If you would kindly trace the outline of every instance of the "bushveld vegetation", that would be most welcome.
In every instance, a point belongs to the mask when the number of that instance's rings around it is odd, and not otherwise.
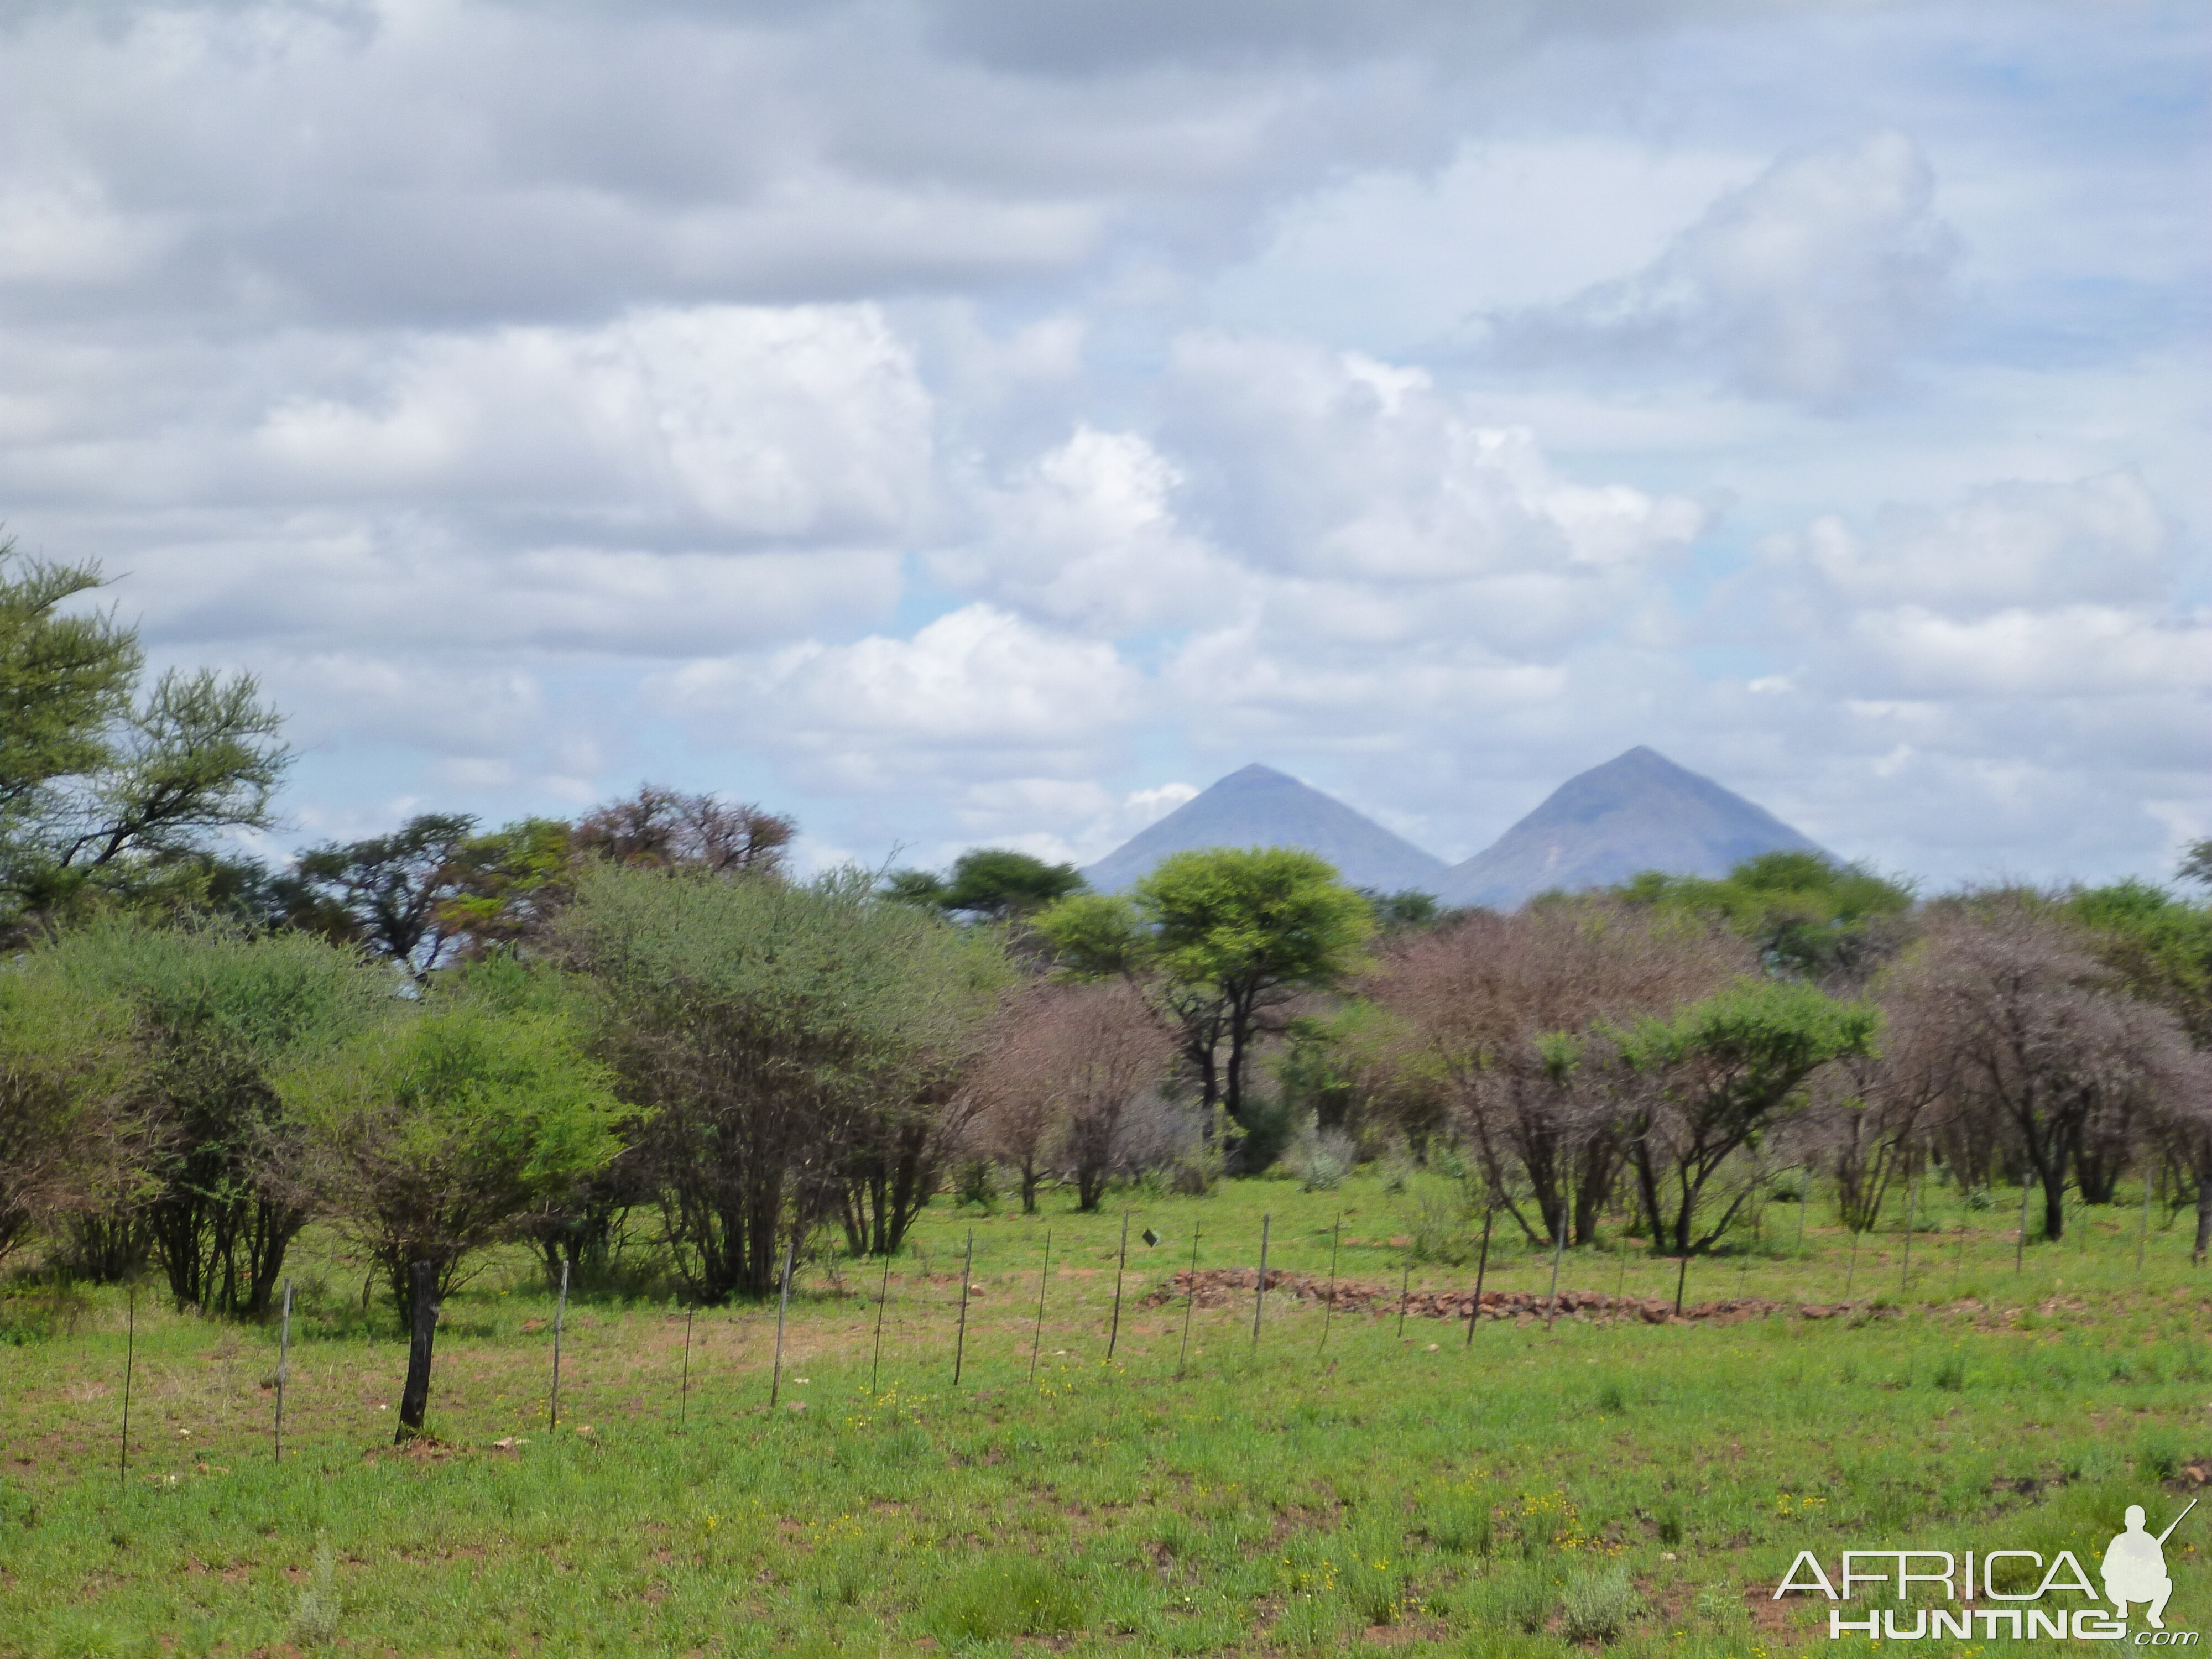
[[[1573,1644],[1739,1654],[1796,1639],[1786,1610],[1746,1596],[1797,1549],[1991,1525],[2069,1540],[2203,1464],[2201,1266],[2212,1231],[2212,909],[2146,884],[1936,896],[1806,854],[1766,855],[1716,881],[1656,876],[1497,915],[1349,890],[1312,854],[1273,848],[1178,854],[1122,896],[1085,892],[1076,872],[1000,850],[932,872],[790,874],[791,822],[760,808],[649,787],[569,823],[422,815],[388,837],[312,849],[281,873],[216,857],[214,830],[264,822],[283,757],[250,682],[169,679],[139,702],[128,631],[57,614],[92,572],[0,567],[0,882],[15,951],[0,976],[1,1650],[811,1651],[1050,1643],[1139,1651],[1330,1650],[1349,1643],[1537,1654]],[[1412,1291],[1534,1291],[1560,1275],[1568,1315],[1439,1322]],[[1259,1299],[1174,1281],[1176,1269],[1257,1267],[1302,1277]],[[284,1463],[272,1417],[285,1285],[293,1287]],[[547,1410],[549,1316],[574,1358],[558,1428]],[[1139,1242],[1127,1297],[1111,1303],[1126,1218]]]

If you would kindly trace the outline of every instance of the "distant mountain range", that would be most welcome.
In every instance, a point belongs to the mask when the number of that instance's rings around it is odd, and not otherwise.
[[[1448,904],[1513,908],[1544,890],[1577,890],[1615,884],[1644,870],[1717,878],[1745,858],[1772,850],[1823,851],[1806,836],[1735,793],[1640,745],[1571,779],[1481,853],[1452,867],[1328,796],[1265,765],[1251,765],[1223,779],[1132,839],[1085,872],[1095,888],[1111,891],[1130,885],[1170,853],[1205,847],[1294,846],[1328,858],[1351,884],[1387,891],[1413,890],[1431,893]]]

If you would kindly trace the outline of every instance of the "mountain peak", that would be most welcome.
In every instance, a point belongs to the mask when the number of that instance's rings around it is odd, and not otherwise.
[[[1541,890],[1610,886],[1650,868],[1674,874],[1719,877],[1745,858],[1774,850],[1823,851],[1809,840],[1759,806],[1644,744],[1637,746],[1567,781],[1489,848],[1448,872],[1438,896],[1448,903],[1514,908]]]
[[[1349,884],[1386,891],[1434,890],[1444,872],[1443,861],[1405,841],[1341,802],[1273,768],[1255,763],[1232,772],[1142,831],[1085,872],[1092,886],[1104,892],[1122,889],[1145,876],[1161,859],[1176,852],[1216,847],[1285,846],[1304,848],[1328,860]]]

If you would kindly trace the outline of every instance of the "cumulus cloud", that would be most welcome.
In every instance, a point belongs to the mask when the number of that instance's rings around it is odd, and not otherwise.
[[[1187,627],[1203,623],[1233,605],[1241,585],[1233,562],[1181,526],[1174,500],[1183,477],[1143,435],[1107,432],[1084,425],[1065,442],[1036,459],[1005,487],[984,489],[978,505],[988,528],[983,540],[934,556],[932,568],[939,580],[968,591],[981,591],[1034,614],[1109,635],[1170,625]]]
[[[1097,747],[1123,732],[1141,708],[1142,680],[1108,642],[1048,632],[1002,611],[978,603],[942,616],[905,639],[874,635],[845,647],[811,641],[759,659],[715,659],[692,663],[656,681],[657,702],[712,745],[736,741],[787,755],[805,775],[859,789],[881,788],[942,770],[950,760],[969,775],[1078,773],[1097,763]]]
[[[2118,472],[2066,482],[2000,481],[1973,488],[1946,505],[1891,505],[1863,529],[1833,515],[1768,543],[1737,596],[1765,606],[1765,629],[1796,657],[1791,671],[1746,687],[1766,706],[1768,723],[1796,728],[1822,760],[1814,787],[1832,822],[1909,864],[1911,847],[1985,875],[2021,872],[2018,848],[2066,842],[2085,848],[2115,833],[2160,840],[2175,826],[2212,823],[2212,617],[2177,597],[2186,544],[2138,477]],[[1912,819],[1911,843],[1896,828],[1901,814]]]
[[[1723,197],[1641,271],[1597,285],[1557,305],[1497,313],[1491,319],[1493,349],[1507,362],[1581,362],[1618,369],[1674,363],[1716,371],[1747,394],[1828,409],[1844,405],[1887,384],[1906,354],[1927,337],[1944,306],[1958,239],[1935,210],[1935,174],[1918,147],[1894,131],[1783,158],[1747,186]]]

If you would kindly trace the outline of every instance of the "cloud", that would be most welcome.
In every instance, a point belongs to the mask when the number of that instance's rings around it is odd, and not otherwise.
[[[445,497],[464,509],[489,496],[514,511],[515,496],[531,496],[541,518],[567,508],[611,526],[653,509],[670,527],[738,544],[848,541],[900,532],[921,510],[930,483],[931,406],[909,355],[874,307],[653,308],[599,330],[504,329],[481,335],[437,335],[404,343],[378,365],[376,386],[362,395],[290,398],[270,410],[253,439],[276,484],[318,500]]]
[[[1148,441],[1134,433],[1109,433],[1084,425],[1066,441],[1024,467],[1007,487],[984,489],[979,507],[988,526],[982,541],[933,556],[931,568],[939,580],[966,591],[984,592],[1034,615],[1113,636],[1141,629],[1200,624],[1233,606],[1241,585],[1232,562],[1178,522],[1175,500],[1182,476]]]
[[[1879,514],[1872,535],[1860,537],[1840,518],[1831,515],[1773,546],[1778,557],[1802,559],[1833,592],[1856,604],[1913,605],[1948,617],[1965,619],[2023,605],[2162,600],[2170,592],[2176,571],[2172,526],[2138,476],[2121,471],[2066,483],[2005,482],[1983,486],[1945,509],[1892,505]]]
[[[1528,365],[1575,362],[1616,370],[1672,363],[1714,372],[1747,395],[1832,410],[1887,386],[1908,353],[1929,335],[1945,305],[1958,239],[1935,212],[1935,177],[1924,156],[1908,137],[1893,131],[1783,158],[1747,187],[1723,196],[1641,271],[1592,287],[1561,303],[1492,314],[1492,348],[1504,362]]]
[[[787,757],[801,775],[860,791],[890,787],[938,775],[1019,776],[1041,772],[1077,775],[1098,769],[1143,706],[1141,679],[1108,642],[1048,632],[987,605],[977,603],[937,618],[907,640],[874,635],[845,647],[809,642],[762,658],[695,662],[654,682],[656,701],[710,745],[737,740]]]

